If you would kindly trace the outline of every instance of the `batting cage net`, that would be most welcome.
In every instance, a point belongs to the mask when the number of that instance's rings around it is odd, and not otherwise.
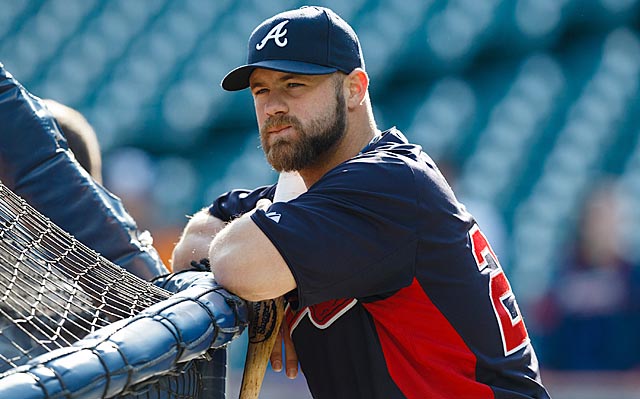
[[[179,278],[165,279],[163,286],[177,292],[173,293],[137,277],[102,257],[50,221],[0,182],[0,373],[0,398],[107,398],[111,397],[158,398],[224,398],[224,381],[225,359],[209,348],[220,348],[241,333],[246,323],[246,310],[242,301],[217,286],[210,272],[188,272]],[[216,368],[218,373],[211,373],[211,368]],[[216,377],[223,381],[209,381]]]

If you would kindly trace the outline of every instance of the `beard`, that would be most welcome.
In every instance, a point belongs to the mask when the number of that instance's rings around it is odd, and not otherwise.
[[[298,118],[288,115],[277,115],[266,120],[260,130],[261,144],[269,164],[278,172],[297,171],[316,165],[330,152],[344,136],[346,131],[346,101],[337,91],[336,96],[336,106],[334,112],[330,115],[325,115],[310,122],[304,127]],[[269,144],[267,130],[273,126],[291,125],[297,133],[297,139],[275,137]]]

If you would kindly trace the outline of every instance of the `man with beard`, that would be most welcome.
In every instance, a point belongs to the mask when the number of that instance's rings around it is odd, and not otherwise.
[[[225,194],[191,220],[174,252],[174,268],[179,269],[191,260],[207,256],[217,280],[230,291],[254,302],[284,295],[288,302],[285,326],[285,367],[290,378],[296,377],[298,358],[314,398],[549,398],[540,378],[537,360],[513,294],[499,262],[474,219],[457,200],[431,158],[394,128],[382,132],[376,127],[368,92],[369,82],[357,36],[351,27],[331,10],[320,7],[305,7],[278,14],[260,24],[249,37],[248,63],[233,70],[222,80],[222,87],[230,91],[251,88],[263,150],[271,166],[278,171],[298,171],[308,190],[292,201],[272,203],[273,186],[250,191],[236,190]],[[277,344],[271,359],[274,370],[282,369],[282,346]]]

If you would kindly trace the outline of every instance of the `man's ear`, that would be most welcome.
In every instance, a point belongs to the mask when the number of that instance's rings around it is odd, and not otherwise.
[[[366,98],[369,82],[368,74],[362,68],[355,68],[345,79],[345,86],[348,91],[348,95],[346,99],[347,108],[352,109],[362,104]]]

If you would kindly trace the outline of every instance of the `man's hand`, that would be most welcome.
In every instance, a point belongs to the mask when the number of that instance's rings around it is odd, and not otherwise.
[[[225,222],[213,216],[209,213],[207,207],[192,216],[187,224],[178,242],[173,251],[171,262],[172,271],[175,272],[191,268],[191,261],[209,257],[209,245],[218,232],[224,228]]]
[[[298,358],[289,331],[288,325],[285,320],[282,324],[277,337],[270,359],[272,369],[277,372],[281,372],[283,365],[283,345],[284,347],[284,362],[286,370],[286,374],[288,378],[293,379],[297,377],[298,371]]]
[[[266,212],[268,208],[272,205],[272,203],[269,199],[265,198],[261,198],[263,199],[258,200],[256,204],[256,209],[258,209],[262,210]]]

